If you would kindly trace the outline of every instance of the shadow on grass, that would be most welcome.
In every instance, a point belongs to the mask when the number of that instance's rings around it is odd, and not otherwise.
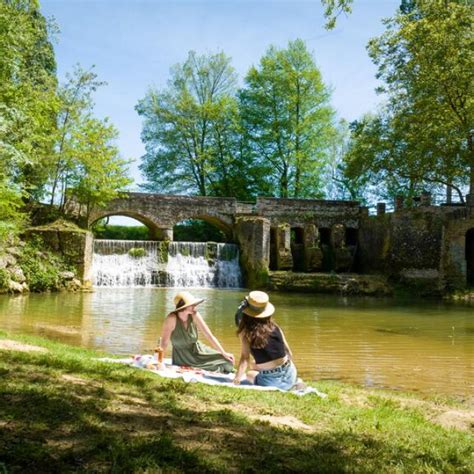
[[[385,472],[398,469],[403,470],[403,465],[418,454],[394,444],[385,443],[366,435],[337,430],[323,433],[300,431],[276,427],[264,422],[255,422],[229,409],[196,408],[184,407],[180,400],[188,386],[181,382],[154,380],[137,371],[121,367],[107,367],[84,361],[72,363],[50,356],[4,353],[0,363],[0,471],[15,472],[206,472]],[[427,457],[421,461],[428,466],[436,466],[438,459]]]

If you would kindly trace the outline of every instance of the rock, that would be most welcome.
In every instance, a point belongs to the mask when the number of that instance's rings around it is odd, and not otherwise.
[[[0,258],[0,269],[3,269],[7,267],[8,263],[7,259],[5,255],[1,255]]]
[[[68,271],[62,271],[64,272],[60,272],[59,275],[62,279],[66,280],[70,280],[74,279],[75,275],[74,272]]]
[[[10,280],[8,290],[13,293],[22,293],[24,292],[24,288],[23,284],[17,282],[12,280]]]
[[[9,273],[10,273],[11,279],[18,283],[22,283],[26,281],[26,278],[21,268],[17,266],[8,269]]]
[[[1,260],[3,260],[3,265],[5,266],[0,266],[0,268],[5,268],[9,267],[14,266],[17,264],[17,260],[13,255],[9,254],[5,254],[2,258],[1,256]]]
[[[82,289],[82,285],[80,281],[78,279],[74,278],[73,279],[67,282],[65,288],[69,291],[78,291]]]
[[[19,248],[15,247],[8,247],[6,250],[7,253],[14,256],[15,257],[20,257],[21,255],[21,251]]]

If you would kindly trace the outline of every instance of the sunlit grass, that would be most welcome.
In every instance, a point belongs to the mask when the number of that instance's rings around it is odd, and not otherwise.
[[[102,354],[33,337],[13,337],[18,342],[45,347],[49,352],[0,351],[0,472],[26,472],[32,470],[39,472],[364,472],[474,472],[472,432],[465,425],[457,429],[443,427],[437,420],[442,412],[468,411],[462,402],[441,397],[433,398],[395,392],[369,390],[333,382],[319,382],[317,388],[329,394],[327,400],[311,395],[302,397],[276,392],[257,392],[186,383],[178,380],[162,379],[151,373],[96,360]],[[0,338],[9,336],[5,333],[0,333]]]

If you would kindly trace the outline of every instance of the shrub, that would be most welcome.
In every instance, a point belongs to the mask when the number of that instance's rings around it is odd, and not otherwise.
[[[134,258],[138,258],[143,257],[146,255],[146,252],[144,248],[132,248],[128,251],[128,255]]]
[[[0,269],[0,289],[7,289],[10,278],[9,277],[9,272],[5,269],[1,268],[3,269]]]
[[[43,291],[60,289],[62,281],[60,274],[63,271],[68,269],[61,258],[47,251],[39,250],[39,242],[29,242],[24,248],[19,261],[21,267],[25,275],[28,284],[31,291]]]

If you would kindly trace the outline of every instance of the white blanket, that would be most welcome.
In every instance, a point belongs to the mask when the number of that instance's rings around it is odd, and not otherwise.
[[[150,355],[137,355],[133,357],[123,358],[101,358],[97,360],[105,362],[111,362],[125,364],[134,367],[148,370],[153,373],[162,377],[167,378],[183,379],[186,383],[204,383],[210,385],[217,385],[232,388],[269,391],[286,391],[273,387],[266,387],[254,385],[243,379],[239,385],[233,384],[234,374],[224,374],[196,369],[184,368],[177,366],[171,365],[171,359],[164,359],[164,368],[157,368],[155,359]],[[327,394],[321,392],[315,388],[306,385],[299,379],[294,389],[285,392],[300,396],[312,393],[322,398],[326,398]]]

